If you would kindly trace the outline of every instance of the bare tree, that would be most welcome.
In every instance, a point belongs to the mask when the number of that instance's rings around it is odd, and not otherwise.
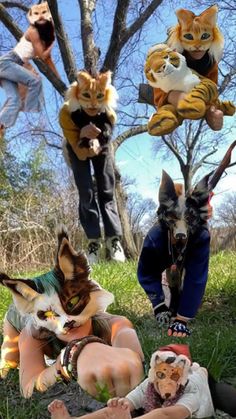
[[[138,35],[147,21],[162,2],[162,0],[152,0],[144,2],[141,0],[136,2],[136,15],[131,19],[130,9],[132,9],[133,5],[131,0],[117,0],[113,6],[113,21],[111,25],[111,36],[102,62],[99,62],[100,51],[100,47],[96,45],[94,33],[96,8],[98,2],[95,0],[78,0],[78,5],[80,12],[80,33],[83,55],[83,65],[88,71],[92,71],[100,66],[101,70],[110,69],[115,77],[122,53],[127,44]],[[75,79],[76,67],[74,56],[69,40],[58,10],[58,0],[48,0],[49,5],[55,25],[57,39],[64,70],[69,83]],[[132,257],[136,256],[136,251],[131,232],[129,227],[128,218],[125,206],[125,199],[119,175],[118,174],[116,185],[116,193],[121,220],[122,222],[125,248],[127,253]],[[3,2],[0,3],[0,20],[16,39],[20,38],[22,32],[10,15],[9,10],[18,8],[21,13],[27,11],[28,1],[24,2]],[[40,60],[35,60],[35,63],[38,68],[47,78],[62,96],[67,86],[51,72],[49,68]],[[140,127],[134,127],[130,133],[125,133],[125,137],[128,138],[137,133],[146,131],[146,127],[140,131]],[[117,141],[116,149],[119,145],[119,141]],[[115,173],[119,174],[117,168]]]
[[[145,44],[145,39],[147,35],[148,21],[160,24],[162,19],[159,9],[161,10],[163,0],[117,0],[105,5],[96,0],[80,0],[71,2],[71,11],[77,7],[80,14],[80,20],[77,24],[72,47],[66,28],[66,22],[60,18],[60,0],[47,0],[55,23],[57,41],[60,54],[60,61],[67,80],[66,84],[56,77],[44,63],[39,60],[35,60],[36,65],[49,81],[57,92],[62,96],[68,84],[75,79],[76,69],[84,67],[90,71],[94,69],[104,70],[109,69],[111,70],[120,94],[119,124],[117,130],[117,137],[113,140],[114,150],[114,155],[118,148],[128,139],[136,135],[147,132],[147,119],[151,112],[147,105],[137,105],[138,90],[136,73],[142,81],[144,54],[141,49]],[[200,123],[186,123],[171,136],[167,136],[154,140],[163,158],[167,153],[169,158],[177,157],[187,188],[191,184],[192,178],[201,166],[209,161],[227,131],[221,135],[217,134],[206,136],[209,131],[205,124],[201,121]],[[0,1],[0,20],[16,40],[20,38],[22,31],[17,22],[23,22],[31,0],[23,1]],[[116,167],[116,193],[120,217],[122,222],[126,252],[132,257],[136,255],[136,251],[125,206],[126,198],[122,187],[120,175]],[[228,94],[235,82],[235,73],[234,58],[232,49],[228,48],[228,53],[224,57],[221,78],[221,94]],[[230,17],[230,12],[234,6],[234,2],[228,2],[220,0],[219,4],[225,5],[224,15]],[[98,19],[102,12],[104,17],[109,16],[109,27],[103,27],[102,21],[98,23]],[[98,44],[99,34],[106,31],[107,42]],[[177,2],[169,0],[166,7],[178,7]],[[49,145],[52,144],[51,138],[52,134],[44,136]],[[6,49],[6,42],[4,38],[2,46]],[[53,141],[54,147],[57,142]]]

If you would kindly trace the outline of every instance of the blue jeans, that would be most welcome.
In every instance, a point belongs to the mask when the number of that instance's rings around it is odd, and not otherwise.
[[[7,98],[0,112],[0,124],[7,128],[13,126],[16,120],[21,107],[21,100],[18,88],[18,83],[27,86],[27,94],[25,99],[24,112],[38,112],[42,109],[43,101],[43,94],[41,78],[23,67],[23,63],[19,56],[13,51],[11,51],[0,58],[0,80],[1,86],[5,91]]]

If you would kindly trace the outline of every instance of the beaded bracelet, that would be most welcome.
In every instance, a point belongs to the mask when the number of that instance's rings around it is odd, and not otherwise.
[[[77,368],[77,360],[80,354],[83,349],[87,344],[95,342],[100,343],[107,345],[109,344],[102,339],[93,335],[90,335],[79,339],[75,339],[68,343],[66,347],[61,351],[61,364],[63,371],[64,375],[70,379],[75,377],[76,381],[78,377]]]

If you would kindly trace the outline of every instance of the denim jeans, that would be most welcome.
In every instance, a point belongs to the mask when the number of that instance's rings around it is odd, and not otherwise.
[[[7,128],[13,126],[16,120],[21,107],[21,100],[18,88],[18,83],[27,86],[27,94],[25,99],[24,110],[26,112],[38,112],[42,109],[43,101],[43,94],[41,78],[23,67],[23,63],[19,56],[12,50],[0,58],[0,80],[1,86],[5,91],[7,98],[0,112],[0,124]]]
[[[67,148],[71,165],[79,195],[79,213],[80,221],[89,240],[90,239],[97,239],[101,237],[100,218],[102,218],[104,229],[105,237],[120,236],[122,235],[122,230],[114,195],[114,172],[112,158],[110,151],[109,146],[105,146],[100,154],[84,161],[78,159],[69,144],[67,144]],[[93,166],[96,185],[96,188],[94,184],[91,171],[91,165]]]

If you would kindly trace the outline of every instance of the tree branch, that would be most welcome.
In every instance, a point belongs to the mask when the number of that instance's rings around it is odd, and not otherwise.
[[[145,23],[163,1],[164,0],[153,0],[143,13],[141,13],[138,19],[134,22],[132,24],[124,33],[123,36],[123,43],[125,43],[138,31],[142,28]]]
[[[118,148],[125,140],[129,138],[145,132],[147,132],[147,125],[140,125],[129,129],[118,136],[116,138],[112,143],[113,144],[114,152],[115,153]]]
[[[75,63],[72,51],[68,37],[61,20],[58,10],[57,0],[48,0],[48,4],[52,15],[55,27],[55,31],[58,44],[62,59],[65,71],[69,81],[71,84],[76,78],[76,63]]]
[[[138,32],[160,4],[161,4],[163,0],[152,0],[150,4],[139,17],[136,21],[133,22],[129,28],[126,28],[126,21],[130,0],[118,0],[113,23],[113,30],[111,36],[109,45],[104,61],[101,71],[104,71],[109,69],[114,73],[115,73],[120,55],[121,51],[124,46],[133,35]]]
[[[96,7],[96,0],[78,0],[80,6],[81,18],[81,34],[83,51],[85,67],[87,71],[91,72],[91,74],[95,74],[97,69],[97,63],[99,58],[100,52],[99,48],[97,48],[95,44],[93,31],[92,14]]]
[[[29,10],[29,8],[28,7],[23,5],[18,2],[14,1],[2,1],[0,4],[4,6],[6,8],[17,8],[23,10],[24,12],[28,12]]]
[[[0,4],[0,21],[2,21],[4,25],[11,33],[15,38],[17,41],[22,37],[23,33],[15,23],[11,16],[10,15],[2,4]]]
[[[130,0],[117,0],[117,4],[114,17],[113,24],[113,28],[108,49],[107,51],[101,71],[111,70],[114,73],[116,69],[120,54],[121,50],[123,46],[122,41],[122,34],[125,30],[126,26],[126,19],[128,11]]]

